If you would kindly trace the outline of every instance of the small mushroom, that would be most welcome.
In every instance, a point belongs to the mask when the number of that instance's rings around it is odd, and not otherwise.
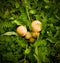
[[[40,21],[36,20],[34,21],[32,21],[31,25],[33,32],[40,32],[42,28],[42,25]]]
[[[30,43],[33,43],[35,40],[32,36],[29,40]]]
[[[30,39],[31,37],[31,33],[28,31],[25,36],[26,39]]]
[[[18,29],[16,30],[18,34],[22,35],[20,36],[25,36],[27,32],[27,28],[24,26],[22,25],[16,28]]]
[[[38,32],[32,32],[32,36],[33,38],[37,38],[39,34]]]

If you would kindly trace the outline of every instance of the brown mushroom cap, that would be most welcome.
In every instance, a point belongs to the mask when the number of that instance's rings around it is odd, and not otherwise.
[[[41,31],[41,22],[37,20],[36,20],[32,22],[31,25],[32,29],[34,32],[38,32]]]
[[[32,36],[29,40],[30,43],[33,43],[35,40]]]
[[[17,27],[17,33],[21,35],[21,36],[25,36],[27,32],[27,28],[25,26],[21,25],[22,26]]]

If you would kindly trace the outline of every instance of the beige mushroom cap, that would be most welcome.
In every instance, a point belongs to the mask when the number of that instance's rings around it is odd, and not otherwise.
[[[24,26],[22,25],[17,28],[17,33],[21,35],[21,36],[25,36],[27,32],[27,28]]]
[[[41,22],[37,20],[36,20],[32,22],[31,25],[33,31],[36,32],[37,32],[41,31],[42,25],[41,27]]]
[[[32,36],[33,38],[37,38],[39,34],[38,32],[32,32]]]
[[[26,39],[30,39],[31,37],[31,33],[28,31],[25,36]]]

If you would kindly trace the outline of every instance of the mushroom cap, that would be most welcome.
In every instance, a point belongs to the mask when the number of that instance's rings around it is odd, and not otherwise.
[[[28,31],[25,36],[26,39],[30,39],[31,37],[31,33]]]
[[[21,36],[25,36],[27,32],[27,28],[25,26],[21,25],[22,26],[17,27],[17,33],[21,35]]]
[[[35,40],[32,36],[29,40],[30,43],[33,43]]]
[[[32,29],[34,32],[38,32],[41,31],[41,22],[37,20],[36,20],[32,22],[31,25]]]
[[[36,37],[40,34],[37,32],[32,32],[32,37],[34,38],[38,38]]]

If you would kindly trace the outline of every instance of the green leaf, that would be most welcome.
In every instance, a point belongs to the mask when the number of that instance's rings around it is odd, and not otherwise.
[[[20,3],[16,2],[15,3],[16,8],[19,8],[19,4]]]
[[[2,17],[4,18],[8,17],[9,13],[9,10],[7,9]]]
[[[35,49],[35,53],[38,57],[38,47],[36,45]]]
[[[18,25],[22,25],[20,21],[15,20],[11,22],[14,23]]]
[[[31,14],[35,14],[36,12],[36,10],[31,10],[29,11]]]
[[[36,58],[37,62],[38,63],[42,63],[40,62],[39,61],[38,55],[37,57],[34,53],[34,57]]]
[[[25,50],[25,54],[29,54],[31,50],[32,49],[28,48]]]
[[[11,32],[7,32],[1,35],[17,35],[17,33],[12,31]]]
[[[46,46],[47,42],[46,44],[46,40],[37,40],[34,44],[35,48],[37,46],[42,46],[40,47],[45,46]]]
[[[44,2],[49,3],[49,0],[44,0]]]

